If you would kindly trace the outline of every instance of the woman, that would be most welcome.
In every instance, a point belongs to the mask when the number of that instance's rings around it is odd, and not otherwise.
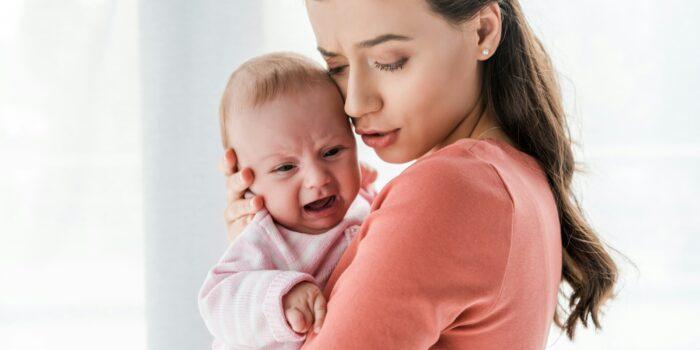
[[[570,187],[574,169],[572,147],[555,75],[548,56],[526,22],[517,0],[354,0],[306,0],[306,4],[319,49],[345,99],[345,109],[362,139],[386,162],[397,163],[418,160],[382,189],[359,233],[331,275],[324,293],[330,302],[320,334],[309,334],[304,349],[422,349],[431,348],[508,349],[544,349],[552,320],[572,337],[579,321],[586,327],[590,318],[598,328],[600,308],[611,296],[617,276],[616,266],[581,211]],[[261,197],[245,201],[241,196],[254,177],[248,168],[234,174],[235,154],[229,150],[221,163],[228,178],[229,204],[226,215],[230,235],[235,235],[264,203]],[[556,310],[560,288],[568,298],[568,308]]]

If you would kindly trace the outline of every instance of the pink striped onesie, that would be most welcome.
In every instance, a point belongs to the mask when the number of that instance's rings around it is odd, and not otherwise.
[[[376,193],[372,190],[368,191],[361,189],[342,221],[331,229],[321,234],[314,235],[292,231],[276,224],[266,210],[261,210],[239,236],[231,243],[219,261],[209,272],[198,296],[199,309],[206,325],[215,338],[211,348],[215,350],[246,349],[299,349],[306,338],[306,334],[297,334],[287,323],[282,306],[282,298],[292,287],[303,281],[314,282],[322,291],[332,271],[356,234],[362,222],[369,212],[371,202]]]

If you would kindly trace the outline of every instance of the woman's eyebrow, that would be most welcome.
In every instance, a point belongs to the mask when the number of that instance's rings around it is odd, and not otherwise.
[[[327,58],[330,58],[335,57],[339,55],[338,53],[328,51],[320,47],[317,47],[317,49],[321,54],[323,56]]]
[[[363,41],[355,45],[356,47],[361,48],[367,48],[371,47],[390,41],[409,41],[413,39],[406,36],[394,34],[384,34],[369,40]]]
[[[355,44],[355,47],[360,48],[368,48],[390,41],[409,41],[413,39],[413,38],[402,35],[388,33],[390,34],[386,34],[380,35],[372,39],[366,40]],[[340,54],[326,50],[321,47],[317,47],[318,51],[325,57],[329,58],[338,56]]]

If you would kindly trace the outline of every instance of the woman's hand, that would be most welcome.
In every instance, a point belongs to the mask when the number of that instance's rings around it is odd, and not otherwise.
[[[224,213],[228,233],[227,236],[229,241],[234,240],[243,230],[252,219],[255,213],[263,208],[264,202],[262,196],[256,196],[246,199],[244,195],[246,191],[254,181],[254,175],[251,168],[245,168],[238,172],[236,166],[237,162],[235,153],[233,149],[227,149],[219,165],[220,171],[222,171],[226,177],[227,197],[227,207]]]

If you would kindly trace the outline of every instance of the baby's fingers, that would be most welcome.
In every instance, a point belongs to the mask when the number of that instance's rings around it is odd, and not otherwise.
[[[311,324],[311,320],[313,316],[311,315],[311,311],[307,309],[302,311],[297,308],[293,307],[288,309],[284,312],[284,315],[287,319],[287,321],[294,331],[298,333],[305,333],[309,331],[309,327]]]
[[[319,333],[322,325],[325,319],[327,307],[325,298],[323,294],[319,293],[316,298],[314,302],[314,316],[315,320],[314,325],[314,332]]]
[[[361,162],[360,164],[361,176],[361,185],[363,188],[368,186],[375,182],[377,178],[378,174],[378,172],[373,168],[366,164]]]
[[[305,333],[307,328],[307,323],[304,315],[299,309],[295,308],[290,308],[285,311],[285,316],[289,324],[294,331],[298,333]]]

